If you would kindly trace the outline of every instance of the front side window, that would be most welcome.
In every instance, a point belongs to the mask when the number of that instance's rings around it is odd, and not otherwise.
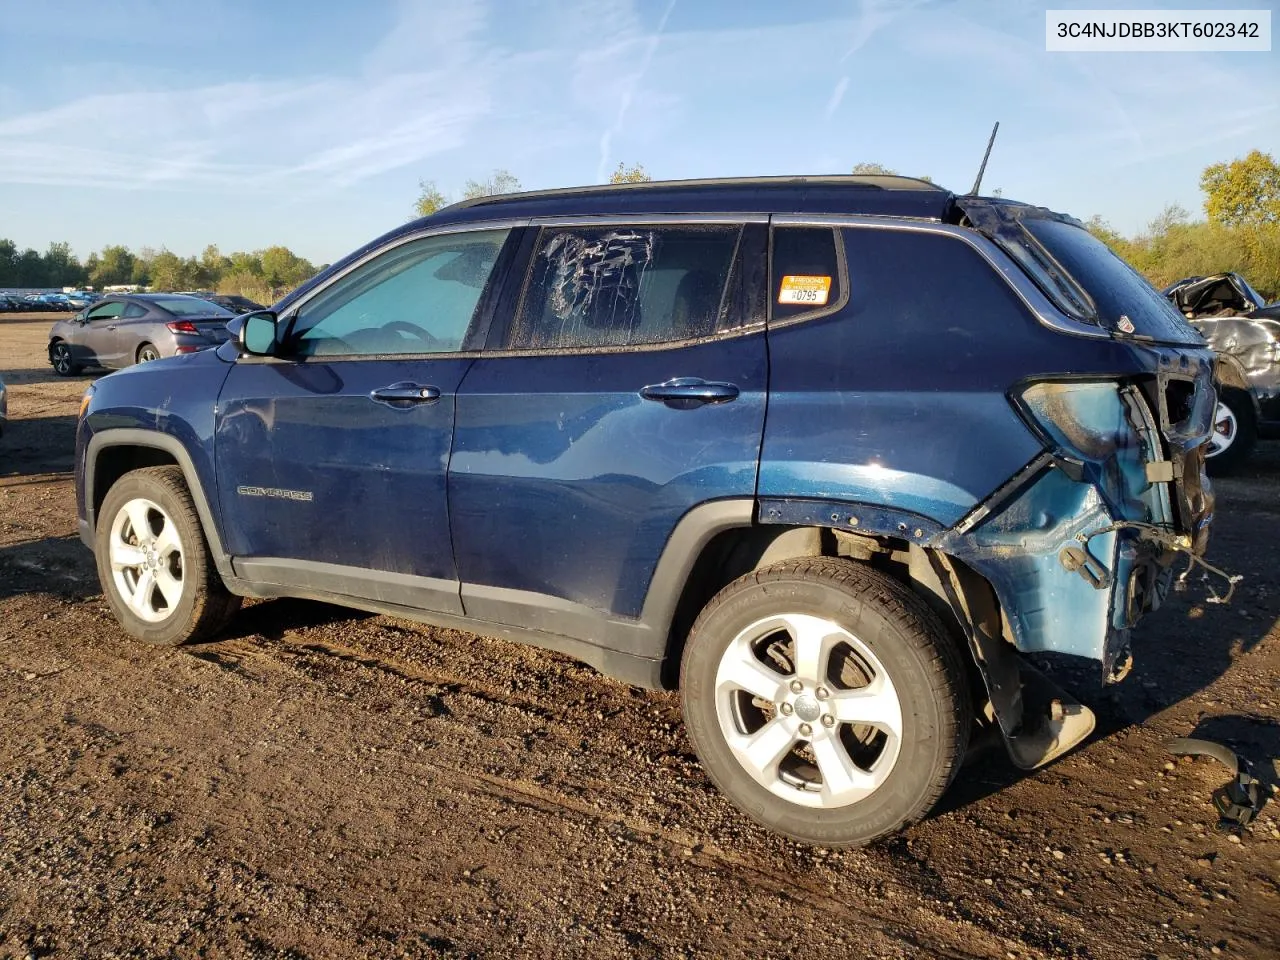
[[[516,322],[504,346],[514,350],[565,350],[648,345],[707,337],[734,324],[726,291],[730,283],[741,229],[738,225],[545,228],[540,235]]]
[[[509,231],[491,230],[433,236],[405,243],[358,267],[300,307],[293,325],[292,340],[293,354],[304,356],[343,356],[447,353],[461,351]]]
[[[115,301],[101,305],[90,310],[87,316],[88,321],[95,321],[119,318],[125,310],[126,303],[122,301]]]

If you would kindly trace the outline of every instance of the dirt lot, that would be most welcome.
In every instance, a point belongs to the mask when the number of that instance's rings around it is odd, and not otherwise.
[[[1120,688],[1075,687],[1099,715],[1099,730],[1086,746],[1035,776],[1019,776],[991,745],[979,747],[932,818],[884,844],[852,853],[804,849],[771,836],[742,819],[702,776],[681,727],[678,697],[630,689],[559,656],[465,634],[293,600],[247,606],[223,641],[157,653],[124,638],[106,610],[88,552],[77,541],[71,471],[74,416],[87,377],[58,380],[42,355],[49,319],[0,317],[0,375],[10,387],[10,429],[0,441],[0,956],[414,957],[529,954],[542,956],[1093,957],[1280,956],[1280,797],[1239,837],[1217,829],[1209,797],[1226,772],[1208,759],[1168,765],[1164,741],[1193,733],[1226,741],[1252,760],[1272,794],[1280,758],[1280,444],[1264,445],[1246,476],[1222,482],[1211,559],[1247,576],[1230,608],[1204,604],[1200,590],[1178,596],[1140,632],[1135,671]]]

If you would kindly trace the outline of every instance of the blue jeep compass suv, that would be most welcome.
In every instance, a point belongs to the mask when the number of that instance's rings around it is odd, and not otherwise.
[[[1130,628],[1165,596],[1178,553],[1203,554],[1214,504],[1202,467],[1215,402],[1209,350],[1166,300],[1072,220],[1034,206],[950,193],[924,181],[893,177],[821,177],[651,183],[528,193],[466,201],[399,228],[357,251],[275,305],[231,322],[233,338],[218,349],[146,364],[98,380],[86,397],[76,439],[80,534],[94,550],[104,592],[126,632],[161,646],[212,636],[246,597],[308,597],[534,643],[572,655],[627,683],[681,690],[689,735],[711,779],[752,818],[791,837],[827,846],[868,842],[926,814],[956,774],[974,723],[997,727],[1015,764],[1033,769],[1083,740],[1094,716],[1031,667],[1025,655],[1053,651],[1097,660],[1110,680],[1128,671]]]

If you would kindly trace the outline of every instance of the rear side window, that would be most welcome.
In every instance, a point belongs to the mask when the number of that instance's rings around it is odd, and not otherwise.
[[[147,315],[148,311],[138,304],[130,303],[123,312],[122,316],[126,319],[138,318]]]
[[[172,298],[170,299],[158,299],[154,301],[159,307],[176,316],[207,316],[232,318],[234,314],[222,307],[209,301],[192,298]]]
[[[847,298],[846,284],[836,240],[836,231],[829,227],[776,227],[773,232],[772,283],[772,316],[776,322],[827,314],[839,309]]]
[[[505,347],[514,350],[565,350],[657,344],[707,337],[735,323],[727,290],[731,285],[741,229],[738,225],[680,226],[664,227],[545,228],[540,234],[522,301]]]
[[[1119,334],[1135,334],[1163,342],[1198,344],[1203,342],[1195,330],[1170,302],[1104,244],[1082,228],[1057,220],[1028,217],[1021,224],[1085,290],[1096,306],[1099,321],[1103,327]]]

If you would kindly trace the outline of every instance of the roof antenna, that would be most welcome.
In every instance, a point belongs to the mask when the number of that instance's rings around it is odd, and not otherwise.
[[[968,195],[973,196],[977,196],[985,170],[999,126],[998,120],[994,126],[990,136],[982,162],[973,186]]]

